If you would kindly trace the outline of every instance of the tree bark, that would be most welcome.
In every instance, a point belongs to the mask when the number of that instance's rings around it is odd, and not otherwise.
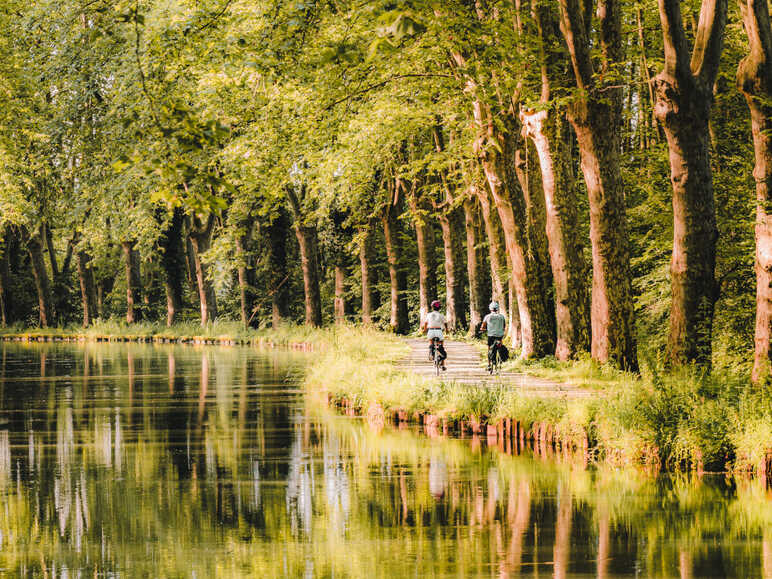
[[[313,225],[306,224],[301,204],[305,199],[306,185],[301,185],[297,193],[294,186],[290,185],[285,188],[294,216],[294,226],[296,235],[300,248],[301,260],[304,282],[305,306],[305,324],[315,327],[320,327],[322,323],[318,242],[317,227]]]
[[[755,229],[756,245],[755,266],[757,283],[756,294],[756,319],[754,364],[752,374],[753,381],[757,383],[769,379],[772,354],[770,344],[772,333],[772,210],[772,111],[772,30],[767,0],[739,0],[745,29],[749,42],[749,51],[738,67],[737,82],[746,99],[750,110],[755,159],[753,175],[756,183],[756,220]]]
[[[718,292],[715,276],[716,244],[718,233],[715,214],[710,153],[709,115],[713,99],[712,91],[718,69],[726,20],[727,0],[713,0],[703,3],[691,63],[678,0],[658,0],[663,33],[665,58],[664,70],[653,80],[656,97],[655,112],[663,127],[668,142],[673,193],[674,231],[671,271],[672,300],[667,355],[668,363],[678,366],[691,362],[709,368],[711,363],[713,314]]]
[[[290,226],[289,217],[285,209],[281,208],[279,212],[267,228],[266,236],[269,244],[269,284],[271,296],[272,324],[274,328],[278,327],[289,314],[289,301],[288,282],[289,278],[287,248],[287,237]]]
[[[586,269],[583,262],[576,205],[576,194],[570,174],[570,158],[566,140],[568,128],[555,111],[521,111],[521,118],[529,136],[533,140],[541,169],[543,190],[546,207],[546,231],[555,291],[557,334],[555,357],[565,361],[581,352],[589,350],[590,342],[589,297],[585,281]]]
[[[533,161],[536,157],[532,144],[526,139],[520,142],[515,154],[515,170],[525,204],[526,217],[525,226],[525,231],[529,256],[533,263],[534,270],[538,276],[540,290],[543,294],[543,306],[545,311],[542,332],[548,333],[550,342],[554,348],[556,335],[555,324],[555,308],[552,273],[550,268],[546,232],[546,213],[542,188],[540,171],[538,163]]]
[[[237,275],[238,279],[240,303],[240,314],[243,327],[247,327],[253,318],[254,298],[254,286],[250,278],[250,274],[253,269],[251,265],[252,261],[249,250],[252,236],[252,228],[250,223],[242,223],[242,232],[236,236],[236,248],[238,260]]]
[[[346,286],[345,282],[346,278],[346,270],[343,265],[337,264],[334,269],[335,281],[334,313],[335,323],[341,325],[346,323],[346,301],[345,297],[346,293]]]
[[[52,279],[54,280],[58,280],[60,273],[57,260],[56,253],[53,243],[53,234],[47,223],[42,224],[43,232],[43,236],[45,240],[47,252],[49,256],[49,260],[51,265]]]
[[[501,314],[508,318],[508,279],[506,249],[503,238],[503,234],[500,221],[494,209],[492,211],[490,195],[486,185],[482,187],[474,187],[480,206],[488,242],[488,252],[490,268],[491,287],[492,301],[498,302]]]
[[[444,254],[444,266],[446,282],[446,318],[448,327],[451,331],[463,329],[466,325],[465,314],[464,286],[465,286],[463,257],[464,249],[462,238],[463,226],[463,216],[459,207],[447,207],[440,211],[438,217],[442,234]]]
[[[136,307],[141,301],[141,283],[139,257],[133,241],[123,241],[121,244],[124,256],[124,263],[127,287],[126,291],[127,299],[126,320],[129,325],[141,320],[141,313]]]
[[[300,248],[301,260],[304,282],[305,304],[305,324],[315,327],[320,327],[322,323],[321,300],[319,281],[318,246],[317,230],[315,226],[302,225],[296,221],[295,226],[296,235]]]
[[[164,284],[167,306],[167,326],[171,326],[174,322],[177,314],[182,308],[183,296],[183,279],[185,275],[186,261],[186,254],[184,242],[184,216],[181,208],[175,208],[171,220],[160,241],[162,250],[161,257],[161,264],[164,276]]]
[[[467,259],[467,277],[469,281],[469,333],[474,336],[488,310],[488,297],[491,292],[491,285],[490,270],[486,258],[484,248],[480,246],[482,226],[480,222],[480,212],[477,202],[476,196],[472,195],[464,201]]]
[[[88,327],[93,321],[96,316],[97,306],[96,291],[92,267],[89,266],[91,259],[86,251],[80,250],[77,254],[77,267],[81,294],[81,298],[83,313],[83,328]]]
[[[192,216],[189,223],[188,233],[193,249],[193,257],[200,304],[201,325],[205,326],[209,321],[214,321],[217,316],[217,309],[216,298],[213,285],[208,277],[208,268],[202,259],[202,255],[210,248],[215,219],[214,214],[209,214],[205,221],[196,215]]]
[[[438,217],[441,228],[444,250],[446,286],[446,319],[448,327],[451,331],[460,330],[466,327],[466,304],[464,291],[466,284],[465,275],[463,238],[464,234],[464,223],[463,208],[459,205],[454,205],[455,201],[445,174],[441,171],[440,175],[444,200],[440,203],[436,203],[434,208],[438,210]],[[433,133],[436,151],[441,154],[444,150],[444,143],[440,127],[436,124],[433,128]]]
[[[429,310],[431,303],[437,296],[434,230],[430,224],[430,208],[415,186],[408,196],[408,201],[413,218],[418,254],[419,304],[420,321],[424,320]]]
[[[53,302],[53,298],[43,252],[43,245],[40,232],[33,235],[28,235],[28,240],[27,244],[31,262],[32,271],[37,290],[39,311],[39,320],[41,327],[46,328],[54,324],[55,316]]]
[[[362,323],[370,326],[373,322],[374,303],[373,296],[374,275],[375,273],[372,267],[372,245],[373,225],[370,220],[365,226],[362,232],[359,250],[360,267],[361,277],[361,290],[362,294],[361,309]]]
[[[393,332],[399,334],[406,334],[409,328],[406,291],[407,287],[407,275],[401,263],[402,248],[397,229],[397,218],[399,202],[399,185],[391,181],[389,187],[390,199],[388,204],[384,209],[382,220],[390,280],[390,327]]]
[[[543,287],[544,280],[537,263],[529,249],[527,230],[526,204],[523,192],[517,181],[514,168],[516,127],[508,127],[507,134],[502,134],[496,129],[489,113],[479,101],[475,101],[475,117],[484,137],[475,145],[499,214],[506,242],[510,270],[518,304],[521,338],[521,356],[525,358],[545,356],[554,352],[554,322],[551,318],[548,288]]]
[[[568,115],[577,135],[582,169],[587,187],[590,207],[590,233],[593,261],[593,279],[591,305],[592,357],[602,363],[610,362],[623,369],[634,371],[638,369],[629,245],[625,201],[620,171],[618,128],[621,124],[621,92],[619,88],[600,84],[599,76],[594,73],[583,6],[578,0],[560,0],[561,21],[560,26],[567,43],[578,91],[577,96],[568,109]],[[601,78],[608,78],[613,65],[623,60],[620,7],[617,0],[600,0],[598,7],[600,19]]]
[[[7,267],[7,259],[6,250],[4,247],[3,250],[0,254],[0,327],[6,327],[8,322],[8,315],[6,303],[7,299],[6,295],[7,281],[7,276],[4,275]]]

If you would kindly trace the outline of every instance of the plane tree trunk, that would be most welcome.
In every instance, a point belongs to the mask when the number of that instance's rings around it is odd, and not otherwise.
[[[269,289],[271,297],[272,323],[274,328],[279,326],[289,313],[289,278],[287,248],[287,236],[290,226],[290,219],[283,207],[266,229],[266,234],[269,250]]]
[[[389,200],[383,211],[382,223],[383,227],[390,280],[390,324],[392,331],[398,334],[406,334],[409,328],[406,291],[407,287],[407,274],[401,262],[402,258],[402,246],[399,236],[397,221],[399,214],[401,185],[391,178],[388,182]]]
[[[160,241],[162,251],[160,260],[163,272],[163,280],[167,305],[167,326],[171,326],[182,307],[183,297],[183,284],[185,273],[186,261],[184,241],[184,216],[180,208],[175,208],[171,219]]]
[[[485,239],[481,222],[480,211],[476,197],[473,192],[464,202],[465,226],[466,230],[467,268],[467,277],[469,281],[469,332],[471,336],[475,334],[488,310],[488,300],[491,293],[491,284],[490,269],[487,262],[485,249],[481,246],[481,242]]]
[[[717,0],[703,3],[693,51],[690,60],[689,49],[680,14],[680,2],[676,0],[658,0],[663,33],[665,60],[664,69],[653,81],[656,96],[655,113],[662,125],[668,142],[673,194],[673,249],[671,263],[671,285],[672,299],[666,361],[675,366],[694,362],[708,369],[711,365],[713,313],[718,294],[715,272],[717,231],[710,159],[710,140],[709,119],[713,96],[713,87],[718,71],[727,11],[727,0]]]
[[[126,291],[127,301],[126,320],[128,324],[132,324],[141,320],[141,312],[137,307],[141,301],[141,286],[140,263],[139,253],[134,247],[134,241],[123,241],[121,245],[124,257],[124,265],[127,287]]]
[[[418,185],[414,181],[407,198],[414,225],[418,256],[419,302],[420,320],[423,321],[428,313],[431,302],[436,298],[437,294],[435,252],[435,237],[433,228],[430,221],[432,217],[431,208],[426,199],[421,194]]]
[[[299,197],[293,186],[288,186],[287,191],[294,217],[294,226],[297,239],[300,247],[301,265],[304,282],[305,312],[305,324],[314,327],[321,327],[322,321],[318,241],[318,235],[316,226],[305,222],[305,217],[302,211],[301,203],[305,196],[305,185],[301,185]]]
[[[579,0],[560,0],[560,26],[567,44],[578,92],[568,109],[568,117],[576,133],[580,152],[581,166],[588,192],[590,211],[590,231],[593,275],[590,318],[592,331],[591,350],[593,358],[601,363],[610,362],[623,369],[637,371],[638,367],[626,208],[621,176],[619,159],[622,93],[618,87],[602,85],[600,78],[614,77],[609,74],[595,75],[585,14],[585,4]],[[598,6],[600,37],[601,73],[608,73],[623,57],[620,6],[618,0],[600,0]]]
[[[188,225],[188,236],[192,245],[193,251],[192,259],[194,265],[200,305],[201,326],[205,326],[210,321],[214,321],[217,316],[217,309],[216,298],[213,285],[208,275],[208,268],[201,256],[210,249],[215,220],[215,215],[210,213],[204,218],[194,215],[190,218]]]
[[[521,108],[520,118],[528,137],[532,140],[540,169],[546,216],[546,231],[555,295],[556,327],[556,359],[565,360],[590,349],[590,327],[589,292],[585,281],[587,270],[584,259],[576,206],[576,191],[571,172],[571,165],[568,122],[564,120],[565,108],[551,102],[552,77],[563,68],[563,52],[555,53],[554,45],[559,33],[557,29],[557,15],[547,6],[532,8],[538,33],[541,74],[540,106],[539,110]]]
[[[756,247],[755,265],[757,281],[755,349],[752,379],[756,382],[768,379],[770,374],[772,323],[772,212],[769,208],[772,204],[772,29],[767,0],[741,0],[740,5],[745,29],[749,43],[749,51],[738,67],[737,80],[739,88],[744,94],[750,110],[755,157],[754,177],[756,185],[756,223],[755,227]]]

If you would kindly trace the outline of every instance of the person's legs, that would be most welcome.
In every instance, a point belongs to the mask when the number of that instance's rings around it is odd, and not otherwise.
[[[492,365],[495,358],[495,345],[497,341],[502,339],[498,337],[488,336],[488,361],[489,367]]]
[[[442,341],[438,342],[438,349],[440,353],[441,359],[443,363],[447,357],[447,354],[444,347],[444,343],[445,342]]]

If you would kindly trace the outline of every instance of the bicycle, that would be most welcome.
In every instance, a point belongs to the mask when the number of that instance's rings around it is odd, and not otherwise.
[[[430,350],[430,354],[434,364],[435,368],[436,375],[439,376],[442,370],[442,362],[443,362],[441,354],[439,350],[439,343],[441,342],[440,338],[435,337],[431,339]]]
[[[499,374],[501,369],[502,362],[500,350],[503,342],[497,338],[489,349],[488,354],[488,371],[490,375]]]

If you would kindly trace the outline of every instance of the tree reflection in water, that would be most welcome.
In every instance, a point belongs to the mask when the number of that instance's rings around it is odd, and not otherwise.
[[[514,456],[485,446],[485,441],[439,439],[388,428],[376,432],[358,419],[321,413],[293,381],[305,360],[289,353],[260,353],[249,349],[97,344],[82,346],[5,344],[0,384],[0,575],[31,577],[114,575],[121,576],[380,576],[409,575],[502,576],[699,576],[772,577],[772,494],[760,481],[680,476],[654,478],[633,470],[587,469],[582,459],[557,454],[548,457],[525,450]]]

